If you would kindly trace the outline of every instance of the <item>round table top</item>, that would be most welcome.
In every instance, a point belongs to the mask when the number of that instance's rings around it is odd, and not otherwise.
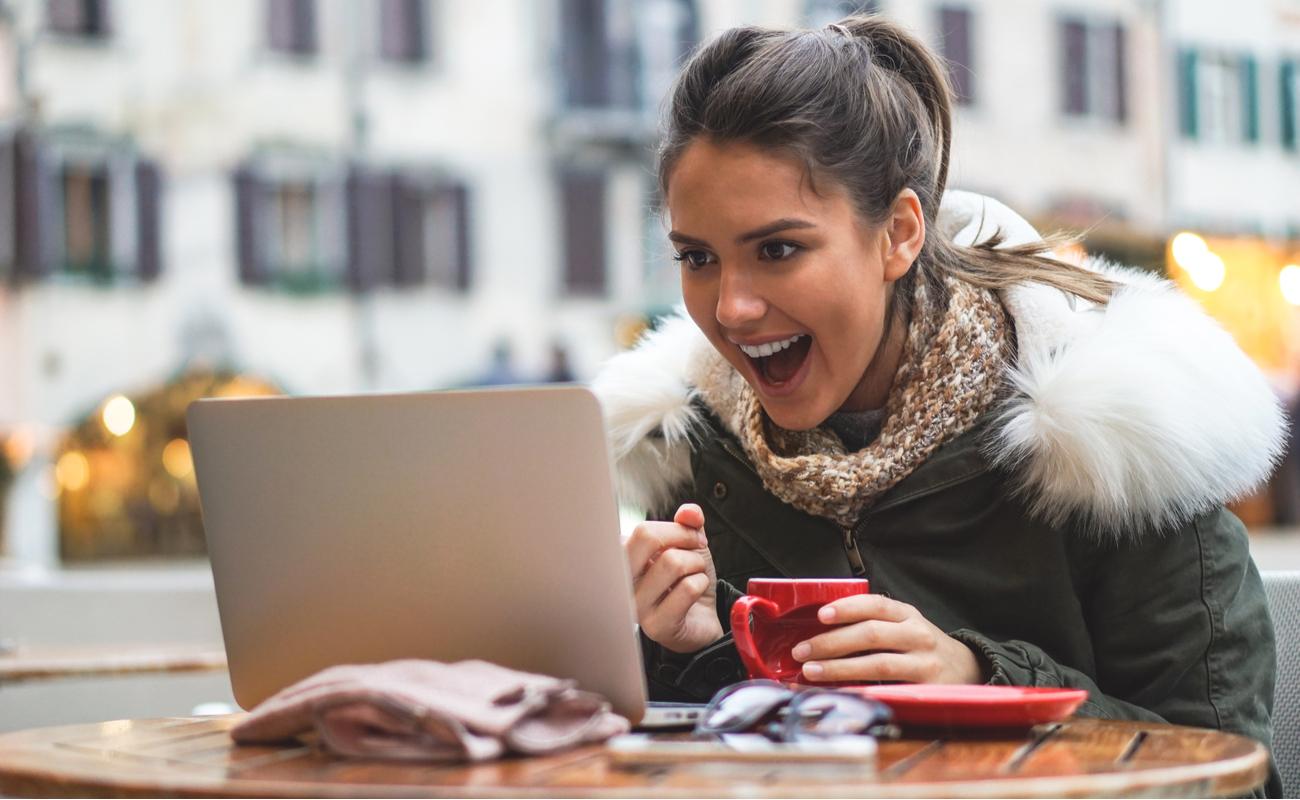
[[[52,679],[98,677],[147,673],[166,673],[216,671],[227,669],[225,650],[219,645],[192,643],[164,644],[137,644],[133,643],[95,646],[21,645],[9,651],[0,652],[0,684]]]
[[[307,745],[239,746],[227,734],[239,715],[224,717],[131,720],[40,729],[0,735],[0,794],[15,796],[503,796],[909,796],[998,797],[1063,795],[1108,796],[1158,793],[1183,797],[1240,795],[1265,782],[1268,756],[1264,746],[1243,737],[1207,730],[1148,723],[1078,720],[999,735],[988,732],[913,737],[881,743],[875,770],[829,768],[822,766],[695,761],[637,765],[615,763],[604,746],[586,747],[549,757],[515,758],[472,766],[404,763],[338,759]]]

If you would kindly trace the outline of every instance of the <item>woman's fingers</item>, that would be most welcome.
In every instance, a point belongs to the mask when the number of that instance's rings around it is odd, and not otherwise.
[[[808,662],[803,665],[803,674],[806,679],[817,682],[848,681],[889,681],[926,682],[929,676],[934,673],[936,665],[931,663],[932,655],[925,653],[872,653],[856,657]]]
[[[691,503],[681,505],[674,516],[674,523],[693,529],[702,529],[704,525],[704,517],[702,509],[698,504]]]
[[[874,620],[845,625],[815,636],[795,646],[792,653],[796,660],[805,661],[841,658],[870,651],[889,651],[906,652],[933,648],[935,644],[933,637],[926,626],[915,624],[910,620],[902,622]]]
[[[659,553],[672,548],[691,550],[700,549],[704,535],[702,531],[675,523],[652,521],[647,521],[637,525],[624,545],[634,582],[638,582]]]
[[[818,612],[818,620],[826,624],[839,624],[857,622],[873,619],[898,622],[917,616],[916,608],[879,594],[862,594],[843,598],[824,605]]]
[[[646,615],[651,627],[672,626],[680,625],[692,605],[701,598],[710,587],[709,577],[700,571],[686,576],[676,583],[659,604]]]
[[[648,614],[681,579],[694,574],[706,574],[707,562],[704,556],[691,550],[673,548],[663,551],[645,572],[634,588],[638,617]]]

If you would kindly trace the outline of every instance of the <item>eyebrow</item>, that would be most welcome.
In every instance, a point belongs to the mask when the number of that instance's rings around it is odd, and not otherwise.
[[[815,224],[809,221],[793,218],[783,218],[741,235],[736,240],[736,244],[742,244],[769,236],[786,230],[816,228]],[[674,242],[704,246],[708,246],[706,242],[700,239],[686,235],[674,230],[669,232],[668,238]]]

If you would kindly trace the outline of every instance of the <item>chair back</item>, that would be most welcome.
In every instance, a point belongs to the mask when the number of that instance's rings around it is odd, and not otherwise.
[[[1275,629],[1277,653],[1277,669],[1272,718],[1273,726],[1273,755],[1281,775],[1285,796],[1293,796],[1300,791],[1300,571],[1264,571],[1262,576],[1271,618]]]

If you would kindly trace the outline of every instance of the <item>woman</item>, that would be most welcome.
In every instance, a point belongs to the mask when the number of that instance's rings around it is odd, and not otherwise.
[[[1278,453],[1283,419],[1267,383],[1223,331],[1164,280],[1092,262],[1080,268],[1053,259],[1029,225],[1000,204],[961,192],[944,195],[950,136],[950,96],[942,64],[912,36],[880,17],[854,17],[820,31],[729,30],[694,55],[674,88],[659,173],[681,272],[685,312],[609,363],[594,384],[605,408],[624,499],[653,513],[627,541],[652,697],[700,700],[744,676],[729,633],[729,609],[751,576],[869,577],[873,594],[831,603],[820,614],[838,628],[794,647],[807,681],[887,680],[1081,687],[1091,693],[1082,714],[1223,728],[1268,742],[1275,657],[1271,624],[1243,527],[1222,505],[1265,479]]]

